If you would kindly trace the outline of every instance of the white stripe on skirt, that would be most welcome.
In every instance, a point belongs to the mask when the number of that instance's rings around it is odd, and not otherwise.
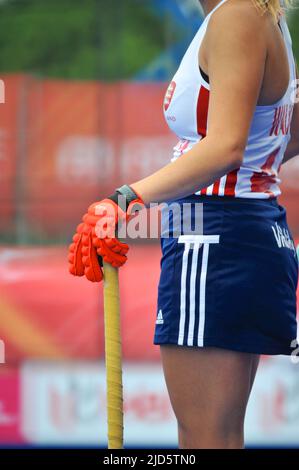
[[[185,245],[182,261],[180,304],[180,317],[178,341],[178,345],[184,345],[186,317],[186,295],[189,295],[189,321],[187,343],[188,346],[193,346],[195,332],[196,304],[196,290],[199,288],[199,324],[197,338],[197,342],[198,346],[204,346],[204,340],[205,317],[206,303],[206,287],[208,263],[209,249],[210,244],[218,244],[220,239],[219,235],[181,235],[177,243],[184,243]],[[191,247],[193,251],[190,282],[190,288],[188,294],[186,290],[188,265],[188,257]],[[199,250],[203,245],[203,251],[199,286],[197,281],[198,261]]]
[[[197,273],[198,255],[200,244],[196,244],[193,249],[192,260],[191,276],[190,283],[190,291],[189,314],[189,323],[188,338],[187,342],[188,346],[193,346],[194,332],[195,318],[196,296],[196,281]]]
[[[209,248],[209,244],[204,244],[203,251],[201,271],[200,282],[200,294],[199,317],[198,341],[198,346],[204,346],[204,338],[205,316],[206,294],[206,286],[207,272],[208,262]]]
[[[190,243],[186,243],[185,245],[182,262],[181,284],[180,301],[180,320],[179,329],[178,344],[183,346],[186,314],[186,282],[187,276],[188,258],[190,247]]]

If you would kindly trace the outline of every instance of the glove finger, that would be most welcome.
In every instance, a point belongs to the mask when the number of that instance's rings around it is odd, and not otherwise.
[[[113,239],[105,239],[105,242],[108,247],[114,252],[116,253],[125,254],[128,252],[129,248],[129,246],[125,243],[122,242],[115,238],[111,238]]]
[[[69,262],[69,272],[74,275],[77,276],[83,276],[84,274],[84,265],[83,265],[81,249],[82,243],[81,239],[82,235],[80,235],[78,240],[77,243],[72,243],[69,248],[69,254],[68,258]]]
[[[126,255],[124,254],[119,253],[115,252],[112,250],[110,250],[109,245],[108,247],[104,241],[103,246],[105,250],[106,254],[107,255],[109,256],[117,262],[123,264],[127,259]]]
[[[85,246],[89,246],[90,240],[91,227],[87,226],[89,225],[84,225],[84,227],[82,237],[82,244]]]
[[[69,263],[73,264],[75,259],[75,257],[73,253],[69,252],[68,257],[68,259]]]
[[[83,257],[88,257],[89,253],[89,247],[86,245],[82,245],[82,251],[81,249]]]
[[[101,240],[95,235],[93,235],[93,243],[94,247],[99,248],[101,245]]]
[[[87,279],[92,282],[99,282],[102,280],[103,276],[101,268],[98,259],[96,250],[92,243],[92,237],[91,230],[87,239],[87,243],[84,247],[84,250],[86,250],[87,254],[83,256],[83,263],[85,267],[84,272]]]
[[[76,243],[80,240],[80,236],[82,236],[78,233],[75,233],[72,239],[74,243]]]
[[[102,257],[104,261],[115,266],[115,267],[119,267],[123,265],[127,260],[127,257],[118,253],[115,253],[108,248],[105,244],[105,241],[103,241],[102,245],[97,249],[97,253]]]
[[[90,238],[90,232],[89,234],[84,232],[82,235],[82,246],[81,250],[82,254],[82,260],[83,264],[86,269],[90,267],[90,251],[91,247]]]
[[[84,224],[79,224],[76,229],[76,231],[72,239],[74,243],[78,243],[80,240],[80,235],[82,234],[84,226]]]
[[[84,215],[82,219],[84,224],[91,226],[95,226],[99,219],[99,216],[91,215],[87,213],[87,214]]]
[[[83,237],[83,242],[86,238],[86,236],[88,236],[92,228],[91,226],[87,224],[83,224],[83,231],[82,229]]]
[[[87,256],[83,256],[82,259],[83,264],[85,268],[89,268],[90,266],[90,259],[88,254]]]
[[[100,266],[96,271],[94,268],[90,267],[85,269],[85,277],[91,282],[101,282],[103,278],[103,276]]]
[[[111,265],[116,268],[118,268],[122,266],[126,261],[127,259],[120,265],[118,262],[117,263],[114,259],[111,263]]]
[[[76,232],[80,234],[83,233],[84,224],[82,223],[81,223],[77,226],[76,231]]]
[[[69,249],[67,250],[71,253],[74,253],[77,245],[77,243],[73,243],[69,245]]]

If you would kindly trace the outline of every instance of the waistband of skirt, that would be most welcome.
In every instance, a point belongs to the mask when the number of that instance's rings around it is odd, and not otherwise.
[[[278,206],[278,201],[276,197],[268,198],[260,199],[262,198],[244,198],[228,196],[220,196],[212,195],[210,196],[193,194],[180,199],[173,201],[168,202],[187,203],[200,203],[204,204],[208,203],[227,204],[244,204],[261,205],[265,204],[271,206]]]

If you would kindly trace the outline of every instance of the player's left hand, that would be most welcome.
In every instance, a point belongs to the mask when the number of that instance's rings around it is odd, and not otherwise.
[[[70,273],[76,276],[85,276],[89,280],[93,282],[99,282],[103,279],[102,267],[102,260],[117,268],[123,265],[127,259],[127,254],[129,247],[126,243],[119,241],[116,235],[116,230],[120,224],[130,219],[134,213],[144,207],[142,199],[128,186],[123,186],[117,190],[112,196],[99,202],[92,204],[89,208],[87,213],[83,217],[83,222],[79,225],[73,238],[73,242],[69,248],[69,269]]]

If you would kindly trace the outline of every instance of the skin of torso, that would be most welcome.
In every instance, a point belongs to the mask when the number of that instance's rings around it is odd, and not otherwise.
[[[263,30],[265,45],[266,43],[267,53],[265,64],[264,75],[259,98],[257,105],[270,105],[278,101],[284,94],[289,82],[289,65],[285,46],[282,34],[280,29],[278,23],[270,12],[260,13],[260,25]],[[214,14],[219,16],[222,15],[223,19],[227,24],[227,28],[232,28],[233,26],[228,20],[228,16],[222,14],[225,9],[228,11],[233,8],[238,8],[245,14],[252,14],[252,0],[246,0],[240,2],[240,0],[229,0]],[[209,76],[209,68],[207,59],[209,43],[209,26],[201,47],[199,51],[199,65],[204,72]]]

